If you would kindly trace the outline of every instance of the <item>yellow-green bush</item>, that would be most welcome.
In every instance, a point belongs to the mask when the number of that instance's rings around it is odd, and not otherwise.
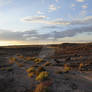
[[[33,67],[31,67],[27,69],[26,72],[30,73],[31,72],[35,72],[35,68]]]
[[[40,66],[39,66],[35,73],[37,75],[39,75],[40,72],[45,71],[44,67]]]
[[[48,61],[46,63],[45,62],[43,66],[48,66],[52,64]]]
[[[29,61],[33,59],[29,56],[24,58],[26,59],[25,60]]]
[[[64,72],[68,72],[72,69],[71,68],[69,65],[65,64],[64,67]]]
[[[83,63],[80,63],[79,68],[80,71],[84,65]]]
[[[35,63],[39,63],[43,61],[44,60],[40,58],[36,58],[34,61]]]
[[[16,64],[20,67],[24,67],[24,64],[20,63]]]
[[[41,72],[36,78],[37,82],[38,81],[44,80],[48,78],[48,72],[44,71],[45,72]]]
[[[29,78],[30,77],[33,77],[34,76],[34,72],[32,72],[28,73]]]
[[[24,59],[24,56],[22,55],[20,55],[16,57],[19,57],[17,58]]]
[[[37,85],[34,91],[35,92],[48,92],[48,87],[46,86],[42,83],[41,83]]]
[[[9,64],[13,64],[16,60],[16,58],[14,57],[10,57],[9,60]]]

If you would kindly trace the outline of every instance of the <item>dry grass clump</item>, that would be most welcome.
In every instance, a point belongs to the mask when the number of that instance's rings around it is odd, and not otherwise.
[[[35,73],[34,72],[30,72],[29,74],[28,72],[28,77],[33,77]]]
[[[26,61],[29,61],[33,59],[29,56],[24,58]]]
[[[26,72],[30,73],[31,72],[35,72],[35,67],[31,67],[27,69]]]
[[[47,66],[51,65],[51,62],[47,61],[47,62],[43,64],[43,66]]]
[[[35,74],[38,75],[39,75],[40,72],[45,71],[46,71],[44,67],[40,66],[39,65],[38,69],[37,69]]]
[[[64,72],[69,72],[71,69],[71,67],[67,64],[65,64],[64,67]]]
[[[48,77],[49,73],[45,71],[41,72],[40,73],[36,78],[37,82],[38,81],[46,80]]]
[[[9,64],[13,64],[16,60],[16,58],[14,57],[10,57],[9,60]]]
[[[35,67],[31,67],[27,69],[26,72],[27,72],[29,77],[33,77],[35,74]]]
[[[21,63],[16,62],[16,63],[18,66],[19,67],[24,67],[24,65],[25,64]]]
[[[80,63],[79,68],[80,71],[84,65],[83,63]]]
[[[31,57],[31,61],[32,59],[33,61],[37,58],[35,57]]]
[[[42,60],[44,59],[39,58],[37,58],[33,61],[38,64],[44,61]]]
[[[49,92],[48,86],[45,86],[44,83],[41,83],[37,85],[34,91],[35,92]]]
[[[16,56],[20,59],[24,59],[24,57],[25,56],[21,55]]]

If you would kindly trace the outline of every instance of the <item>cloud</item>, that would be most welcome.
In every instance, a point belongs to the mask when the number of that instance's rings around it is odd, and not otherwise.
[[[43,12],[39,11],[37,11],[37,14],[45,14]]]
[[[60,6],[56,6],[52,4],[49,6],[48,12],[56,11],[58,9],[62,7]]]
[[[3,6],[8,4],[12,2],[14,0],[0,0],[0,6]]]
[[[83,10],[84,9],[88,8],[88,5],[83,5],[81,6]]]
[[[84,16],[88,13],[87,12],[86,10],[82,10],[80,13],[80,16]]]
[[[77,4],[72,4],[71,6],[73,9],[76,5]]]
[[[59,0],[56,0],[56,2],[59,2]]]
[[[57,42],[59,38],[60,39],[67,37],[71,37],[69,38],[76,36],[77,34],[81,34],[85,32],[88,33],[92,33],[92,26],[87,26],[83,27],[75,28],[64,30],[63,29],[59,31],[51,31],[48,33],[44,33],[42,34],[38,31],[40,30],[27,30],[29,31],[25,30],[24,32],[19,31],[18,33],[18,31],[14,32],[10,30],[3,30],[1,29],[0,31],[2,31],[2,33],[0,33],[0,40],[11,41],[22,41],[26,42],[27,41],[31,42],[36,41],[37,42],[38,41],[42,42],[41,41],[45,42],[46,41],[52,41],[57,40]],[[84,40],[87,38],[81,38],[81,41],[83,39]]]
[[[49,6],[49,10],[53,11],[57,11],[55,10],[57,9],[53,4]]]
[[[68,25],[70,23],[66,21],[63,21],[62,19],[48,20],[46,19],[49,17],[45,16],[28,16],[30,17],[26,17],[22,19],[21,20],[25,22],[36,23],[40,23],[54,25]]]
[[[24,17],[24,18],[20,20],[27,22],[32,22],[36,23],[37,21],[37,23],[41,22],[46,18],[48,17],[46,16],[26,16],[28,17]]]
[[[85,0],[75,0],[78,2],[85,2]]]
[[[70,24],[73,25],[82,25],[87,24],[85,25],[92,24],[92,16],[89,16],[79,19],[72,20]]]
[[[40,23],[50,25],[59,25],[63,26],[72,25],[85,25],[92,24],[92,16],[87,16],[83,18],[75,19],[71,21],[67,21],[66,19],[66,21],[62,19],[58,18],[60,19],[48,20],[48,17],[46,16],[32,16],[34,17],[30,16],[28,17],[26,17],[22,19],[22,21],[32,23]],[[85,13],[85,12],[84,11],[84,13]]]
[[[92,33],[92,26],[85,26],[87,27],[74,28],[60,31],[56,32],[58,31],[50,32],[45,34],[41,34],[37,36],[40,40],[45,40],[43,41],[48,40],[57,40],[57,42],[59,38],[60,39],[67,37],[71,38],[72,37],[76,36],[77,34],[81,34],[86,32],[87,33]],[[80,38],[84,40],[86,39],[84,38]],[[91,41],[92,41],[92,40],[91,39]]]

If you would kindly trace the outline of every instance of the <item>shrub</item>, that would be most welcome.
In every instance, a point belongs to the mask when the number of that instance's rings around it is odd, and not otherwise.
[[[37,70],[36,71],[36,75],[39,75],[40,72],[45,71],[47,71],[43,68],[45,67],[39,66]]]
[[[46,86],[42,83],[41,83],[37,85],[34,91],[35,92],[48,92],[48,87]]]
[[[65,64],[64,67],[64,72],[69,72],[71,69],[69,65]]]
[[[16,64],[20,67],[24,67],[24,64],[17,63],[19,64]]]
[[[48,78],[48,72],[44,71],[45,72],[41,72],[36,78],[36,80],[37,80],[39,81],[44,80]]]
[[[24,59],[24,56],[22,55],[20,55],[16,57],[19,57],[17,58]]]
[[[31,57],[31,60],[35,60],[37,58],[35,57]]]
[[[9,60],[9,64],[13,64],[16,60],[16,58],[14,57],[10,57]]]
[[[80,63],[79,68],[80,71],[84,65],[83,63]]]
[[[33,67],[31,67],[26,70],[28,73],[33,72],[35,72],[35,68]]]
[[[38,64],[39,63],[43,61],[43,59],[39,58],[35,59],[34,62]]]
[[[32,72],[28,73],[29,78],[30,77],[33,77],[34,76],[34,72]]]
[[[52,64],[48,61],[42,66],[48,66]]]
[[[28,57],[25,58],[25,60],[30,61],[32,58],[28,56]]]

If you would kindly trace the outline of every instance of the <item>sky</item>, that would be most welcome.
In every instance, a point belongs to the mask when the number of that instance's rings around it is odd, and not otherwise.
[[[80,42],[82,43],[87,42],[92,42],[92,0],[0,0],[0,46],[5,45],[20,45],[47,44],[65,43],[69,42],[73,43]]]

